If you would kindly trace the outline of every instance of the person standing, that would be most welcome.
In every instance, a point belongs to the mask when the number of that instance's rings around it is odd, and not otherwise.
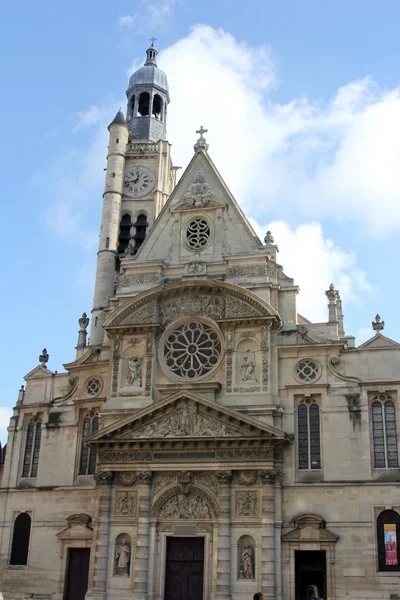
[[[303,600],[324,600],[318,596],[318,588],[314,585],[309,585],[306,589],[307,596],[302,599]]]

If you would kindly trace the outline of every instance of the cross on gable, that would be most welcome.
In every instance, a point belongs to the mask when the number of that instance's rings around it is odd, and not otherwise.
[[[203,138],[203,134],[207,132],[208,132],[208,130],[203,128],[202,124],[199,130],[196,130],[196,133],[200,134],[201,138]]]

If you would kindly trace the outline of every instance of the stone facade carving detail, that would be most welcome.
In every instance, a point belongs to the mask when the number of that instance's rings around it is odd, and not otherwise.
[[[150,471],[145,471],[143,472],[137,472],[136,477],[136,485],[149,485],[152,483],[153,479],[153,473]]]
[[[269,260],[267,264],[267,273],[268,277],[276,277],[277,273],[277,264],[273,261]]]
[[[274,484],[276,480],[277,477],[275,472],[271,470],[272,471],[264,470],[259,470],[257,475],[260,482],[260,483],[265,484]]]
[[[131,546],[129,541],[126,536],[121,538],[123,539],[118,539],[122,536],[118,536],[116,544],[114,559],[115,564],[114,567],[114,575],[123,576],[129,576],[130,572],[130,568]]]
[[[99,463],[112,462],[119,462],[142,461],[147,461],[152,460],[153,456],[153,452],[143,451],[125,451],[98,451],[98,457]]]
[[[230,449],[216,450],[215,455],[217,459],[273,459],[273,448],[266,448],[264,449]]]
[[[227,278],[250,277],[257,277],[266,275],[266,270],[265,266],[232,267],[228,269],[227,274]]]
[[[206,179],[201,171],[198,172],[183,197],[181,202],[177,205],[176,209],[181,209],[200,208],[208,206],[219,206],[220,204],[213,199],[214,194]]]
[[[115,516],[136,516],[137,505],[137,501],[136,492],[122,491],[116,491],[115,512]]]
[[[236,512],[237,516],[248,516],[252,517],[258,515],[258,496],[257,492],[244,491],[242,492],[236,492]]]
[[[268,390],[269,378],[269,361],[270,339],[270,332],[268,327],[263,326],[261,330],[261,344],[262,366],[262,388],[264,391]]]
[[[119,367],[121,355],[121,348],[122,336],[119,335],[114,338],[113,358],[112,369],[112,377],[111,396],[114,397],[117,395],[118,389],[118,383]]]
[[[139,275],[131,275],[127,274],[123,271],[117,276],[117,283],[118,287],[124,287],[138,285],[148,285],[150,284],[159,283],[160,279],[159,274],[153,274],[151,273]]]
[[[220,484],[229,485],[232,479],[232,471],[218,471],[215,473],[218,483]]]
[[[204,316],[214,320],[223,319],[225,306],[225,300],[223,297],[216,295],[211,296],[197,293],[189,293],[162,301],[160,306],[161,320],[163,324],[171,322],[183,316]]]
[[[255,484],[257,480],[257,472],[255,471],[236,471],[234,474],[234,483],[238,485],[245,486],[250,486]]]
[[[180,471],[178,475],[178,481],[181,487],[182,494],[187,494],[190,486],[193,483],[194,477],[193,473],[189,471]]]
[[[113,472],[97,472],[99,473],[95,473],[94,477],[96,484],[96,486],[110,486],[113,480]]]
[[[155,314],[156,304],[155,299],[150,300],[143,298],[132,311],[132,306],[128,307],[118,315],[118,316],[113,322],[114,325],[138,325],[155,322]]]
[[[206,263],[201,261],[193,261],[185,265],[185,275],[188,276],[194,276],[205,275],[207,271],[206,268]]]
[[[202,485],[208,489],[211,489],[215,491],[217,490],[218,484],[216,476],[214,473],[204,472],[196,472],[195,477],[196,485],[197,483],[201,485]]]
[[[167,519],[207,519],[211,518],[210,509],[203,497],[196,494],[190,493],[188,495],[184,494],[177,494],[168,499],[162,506],[159,512],[159,517]]]
[[[225,333],[226,351],[226,392],[231,394],[232,390],[233,363],[234,341],[234,328],[227,328]]]
[[[142,357],[135,356],[128,359],[129,379],[129,386],[136,388],[142,386],[142,377],[141,373],[142,369],[142,361],[143,361]]]
[[[258,386],[249,386],[251,387],[245,386],[247,387],[241,386],[233,388],[233,391],[239,393],[253,393],[258,392],[262,389]]]
[[[250,381],[257,382],[256,369],[256,364],[255,351],[249,349],[241,353],[240,361],[239,376],[240,381],[246,382]]]
[[[161,475],[157,473],[155,476],[154,487],[154,494],[156,494],[162,489],[167,486],[173,484],[171,483],[176,483],[176,476],[170,474],[166,475],[166,474]]]
[[[263,316],[261,311],[257,308],[247,303],[240,299],[233,296],[228,295],[226,298],[226,318],[242,318],[259,316]]]
[[[116,486],[126,487],[130,487],[134,485],[135,485],[136,479],[136,473],[134,472],[118,472],[115,477],[115,481],[114,482]]]
[[[145,396],[150,396],[151,394],[152,375],[153,361],[153,356],[154,334],[150,332],[147,336],[146,341],[146,362],[145,385]]]
[[[143,438],[168,437],[193,436],[197,437],[218,436],[240,436],[241,432],[232,427],[210,417],[199,413],[197,405],[188,402],[184,402],[175,408],[174,412],[154,422],[148,424],[129,434],[130,437]]]
[[[254,550],[251,544],[247,542],[244,546],[240,554],[240,567],[238,579],[254,580],[254,567],[255,566],[254,559]]]

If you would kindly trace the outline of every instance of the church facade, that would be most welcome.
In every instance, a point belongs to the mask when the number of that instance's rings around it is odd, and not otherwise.
[[[399,429],[400,345],[382,334],[384,324],[378,315],[372,324],[371,339],[356,348],[354,337],[345,335],[340,291],[327,284],[327,321],[314,324],[296,312],[298,288],[279,263],[279,250],[270,231],[261,242],[212,162],[201,126],[192,159],[177,184],[166,129],[169,93],[166,75],[158,68],[153,44],[147,51],[146,63],[130,77],[126,117],[120,110],[109,127],[109,144],[90,338],[86,339],[90,319],[84,313],[80,319],[75,361],[65,364],[65,373],[53,373],[47,366],[49,355],[44,348],[37,367],[26,375],[10,423],[0,490],[1,535],[0,598],[62,600],[246,600],[261,590],[266,600],[301,600],[308,584],[316,584],[324,600],[400,598],[400,475],[398,455]]]

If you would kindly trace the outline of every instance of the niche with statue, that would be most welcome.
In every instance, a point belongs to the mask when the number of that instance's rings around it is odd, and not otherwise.
[[[256,563],[255,561],[256,557],[255,552],[255,539],[250,535],[244,535],[239,538],[237,548],[237,570],[238,574],[237,579],[244,581],[255,581],[255,567]]]
[[[115,541],[114,564],[114,576],[121,577],[129,577],[130,573],[131,555],[132,546],[130,535],[123,533],[118,535]]]

